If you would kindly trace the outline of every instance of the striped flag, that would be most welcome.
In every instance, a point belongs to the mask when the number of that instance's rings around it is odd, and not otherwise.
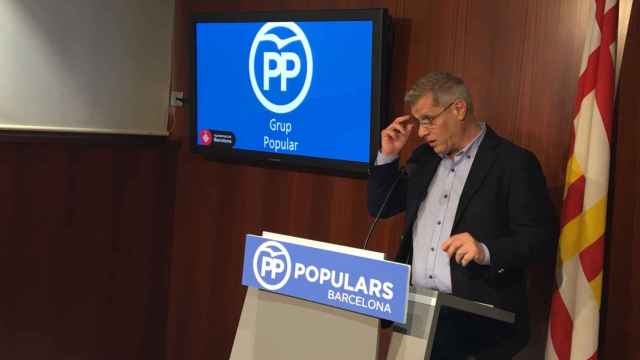
[[[618,19],[618,0],[589,0],[591,28],[586,37],[578,86],[578,91],[570,141],[570,154],[566,171],[564,199],[561,217],[561,233],[559,243],[556,288],[552,297],[546,353],[546,360],[597,359],[600,306],[601,302],[605,232],[614,100],[616,44]]]

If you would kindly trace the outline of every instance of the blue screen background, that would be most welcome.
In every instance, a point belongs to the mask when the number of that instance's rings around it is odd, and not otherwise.
[[[294,110],[288,113],[280,114],[270,111],[260,103],[252,89],[249,73],[249,58],[252,41],[265,22],[247,23],[200,23],[196,25],[197,134],[203,129],[231,131],[236,137],[235,148],[291,155],[297,155],[367,163],[369,159],[371,112],[372,39],[373,23],[369,21],[307,21],[295,23],[303,30],[310,44],[313,60],[313,73],[311,85],[304,101]],[[302,44],[298,41],[285,46],[281,51],[295,52],[301,58],[300,75],[288,81],[286,94],[280,91],[280,78],[271,79],[270,91],[263,91],[266,97],[276,104],[288,103],[297,96],[304,82],[307,63]],[[261,42],[255,57],[255,73],[258,84],[262,88],[262,55],[264,51],[279,51],[273,42]],[[271,139],[294,141],[298,143],[295,150],[275,150],[264,144],[265,135]],[[269,124],[272,119],[291,126],[290,134],[271,130]],[[268,32],[285,39],[293,34],[289,29],[278,28]]]

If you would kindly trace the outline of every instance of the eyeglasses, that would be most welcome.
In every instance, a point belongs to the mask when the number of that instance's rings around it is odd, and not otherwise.
[[[422,119],[417,119],[420,127],[431,127],[435,126],[435,120],[446,111],[456,102],[454,101],[453,101],[449,104],[442,110],[437,114],[432,116],[426,115],[423,116]]]

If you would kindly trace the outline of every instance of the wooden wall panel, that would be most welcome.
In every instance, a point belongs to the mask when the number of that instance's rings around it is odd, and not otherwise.
[[[46,141],[20,142],[3,141],[0,146],[0,282],[2,286],[2,299],[0,309],[0,359],[160,359],[165,357],[169,246],[172,230],[176,148],[172,146],[96,145],[83,145],[76,143],[50,143]]]
[[[387,7],[394,19],[394,44],[390,96],[392,116],[398,116],[406,112],[402,100],[405,90],[420,76],[432,70],[445,70],[460,74],[472,89],[478,114],[501,134],[534,151],[542,163],[554,204],[560,207],[568,143],[587,14],[587,2],[580,0],[557,1],[549,0],[519,2],[506,0],[479,1],[463,0],[344,1],[338,0],[213,2],[192,0],[177,0],[177,18],[174,87],[190,92],[190,66],[187,55],[191,45],[186,38],[189,16],[194,13],[209,12],[298,9]],[[208,162],[190,154],[184,146],[179,155],[167,349],[169,359],[225,359],[230,351],[245,291],[240,282],[244,234],[268,230],[358,247],[364,237],[369,219],[365,209],[366,185],[365,181],[294,172]],[[542,359],[546,337],[546,320],[556,259],[549,259],[533,269],[530,283],[533,338],[519,359]],[[403,218],[382,221],[370,245],[372,249],[394,254]],[[175,138],[187,141],[188,108],[178,110]],[[417,146],[417,139],[412,139],[409,147]],[[411,149],[406,149],[401,156],[408,157]]]
[[[604,283],[603,320],[601,339],[603,359],[640,359],[640,348],[637,343],[640,318],[640,264],[636,259],[640,251],[640,166],[640,96],[638,89],[640,81],[640,70],[637,65],[640,61],[640,1],[634,1],[630,19],[618,90],[617,110],[616,143],[614,155],[613,179],[610,183],[613,190],[610,199],[609,229],[606,241],[606,254]]]

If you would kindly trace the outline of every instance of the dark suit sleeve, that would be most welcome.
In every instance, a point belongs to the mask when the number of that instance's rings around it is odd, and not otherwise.
[[[368,181],[368,211],[371,216],[376,216],[380,208],[392,185],[400,175],[399,164],[399,160],[395,160],[389,164],[374,166]],[[405,210],[406,206],[406,196],[407,180],[403,176],[399,181],[391,195],[387,204],[381,215],[382,218],[387,218],[395,215]]]
[[[530,151],[520,151],[511,163],[512,165],[508,176],[507,187],[507,206],[508,228],[504,236],[494,241],[489,249],[491,258],[491,267],[500,273],[509,268],[524,268],[532,263],[542,261],[546,256],[551,256],[557,235],[557,221],[555,217],[542,170],[536,157]]]

